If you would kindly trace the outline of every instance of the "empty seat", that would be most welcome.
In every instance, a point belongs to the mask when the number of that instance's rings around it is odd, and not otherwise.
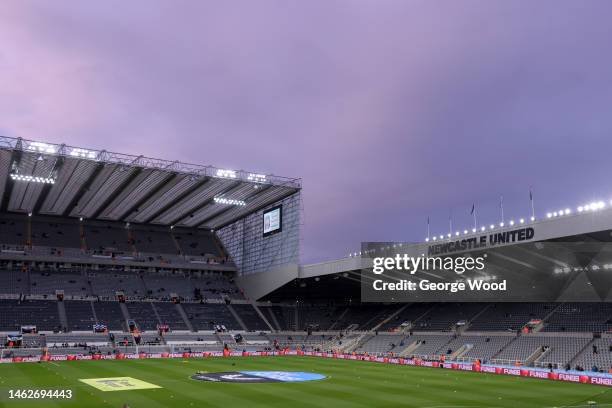
[[[51,331],[59,329],[60,325],[57,303],[56,301],[34,300],[25,300],[21,301],[13,300],[0,300],[0,330],[5,331],[19,331],[22,326],[33,325],[37,327],[38,331]]]
[[[214,330],[215,325],[222,325],[231,330],[240,330],[241,328],[232,315],[226,305],[220,304],[183,303],[182,306],[193,326],[197,330]]]
[[[93,327],[96,322],[93,313],[92,306],[90,301],[64,301],[64,305],[68,322],[68,329],[72,331],[82,331],[93,330]]]

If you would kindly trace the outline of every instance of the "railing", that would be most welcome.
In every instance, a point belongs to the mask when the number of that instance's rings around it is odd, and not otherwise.
[[[466,357],[460,357],[453,359],[453,361],[461,363],[472,363],[479,359],[478,358]]]
[[[503,365],[514,366],[517,364],[523,365],[523,360],[511,359],[501,359],[495,358],[490,361],[491,364],[499,364]]]

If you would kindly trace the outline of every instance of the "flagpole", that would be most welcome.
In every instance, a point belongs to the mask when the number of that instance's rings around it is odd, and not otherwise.
[[[427,222],[427,238],[429,241],[430,237],[430,218],[428,215]]]
[[[470,213],[473,217],[474,225],[474,229],[475,231],[477,227],[476,214],[476,209],[475,204],[474,202],[471,209],[471,213]]]
[[[530,196],[531,208],[532,215],[531,217],[533,221],[535,218],[534,203],[533,196],[531,188],[530,189]]]
[[[504,221],[504,217],[503,202],[503,196],[504,195],[500,196],[500,201],[501,217],[501,222],[503,225]]]

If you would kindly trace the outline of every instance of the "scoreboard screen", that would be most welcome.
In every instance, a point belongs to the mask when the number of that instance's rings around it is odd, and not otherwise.
[[[282,206],[278,206],[267,210],[263,212],[263,237],[282,231]]]

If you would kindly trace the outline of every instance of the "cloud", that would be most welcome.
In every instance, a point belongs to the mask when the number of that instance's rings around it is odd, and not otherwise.
[[[497,198],[504,193],[508,213],[524,214],[527,186],[535,185],[539,208],[569,205],[583,198],[601,194],[607,180],[612,120],[608,112],[612,98],[610,2],[602,1],[576,2],[403,1],[234,1],[217,3],[196,1],[74,2],[15,1],[4,3],[0,16],[0,131],[8,135],[298,177],[304,178],[305,261],[337,257],[357,248],[362,240],[421,240],[427,215],[436,229],[446,230],[451,210],[458,226],[471,223],[467,211],[477,201],[482,222],[497,219]]]

